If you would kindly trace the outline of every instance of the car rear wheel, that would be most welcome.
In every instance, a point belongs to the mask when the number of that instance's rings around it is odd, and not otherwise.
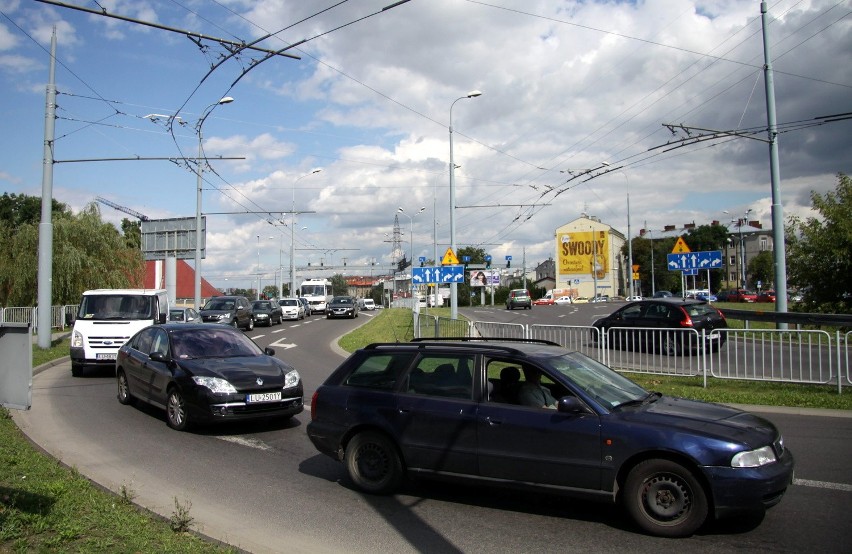
[[[626,481],[622,500],[626,509],[634,521],[645,531],[656,536],[671,537],[683,537],[690,536],[702,526],[708,517],[708,502],[704,489],[692,473],[680,464],[668,460],[652,459],[640,463],[630,471]]]
[[[119,370],[117,374],[117,398],[120,404],[125,405],[132,404],[134,399],[130,393],[127,378],[123,370]]]
[[[189,426],[189,419],[187,411],[186,402],[180,391],[175,386],[168,391],[167,406],[167,422],[170,428],[180,431],[186,430]]]
[[[345,464],[350,478],[359,489],[365,492],[375,494],[388,494],[394,491],[399,485],[403,476],[403,467],[397,451],[392,442],[384,435],[371,431],[364,431],[353,437],[347,446],[345,453]]]

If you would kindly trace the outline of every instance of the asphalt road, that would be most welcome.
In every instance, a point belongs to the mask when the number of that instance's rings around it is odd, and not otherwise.
[[[761,413],[779,426],[797,459],[796,483],[781,503],[760,522],[736,520],[712,525],[691,538],[674,541],[640,535],[616,508],[562,498],[429,482],[409,483],[400,494],[387,497],[364,496],[350,487],[341,464],[317,453],[304,433],[310,408],[287,424],[244,424],[213,427],[192,433],[180,433],[167,428],[163,412],[145,407],[122,406],[116,401],[114,377],[108,373],[90,373],[81,378],[71,378],[69,361],[41,371],[34,377],[32,410],[14,413],[15,421],[34,442],[66,464],[112,491],[129,490],[137,503],[167,517],[175,511],[175,502],[188,507],[197,531],[252,552],[547,552],[557,550],[599,552],[656,552],[673,547],[682,552],[803,552],[848,552],[852,543],[852,414],[844,412],[784,411]],[[337,338],[373,315],[368,312],[355,320],[330,320],[320,317],[249,332],[261,346],[273,345],[278,356],[298,367],[304,379],[306,404],[316,387],[343,359],[333,344]],[[500,311],[509,318],[558,317],[557,311]],[[582,305],[574,316],[586,317]]]

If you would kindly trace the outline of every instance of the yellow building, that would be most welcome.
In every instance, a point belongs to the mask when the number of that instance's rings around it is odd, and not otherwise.
[[[626,241],[624,235],[603,223],[596,217],[583,214],[581,217],[556,229],[555,233],[556,289],[569,289],[568,294],[576,298],[582,297],[591,298],[598,296],[622,296],[626,294],[626,260],[620,255]]]

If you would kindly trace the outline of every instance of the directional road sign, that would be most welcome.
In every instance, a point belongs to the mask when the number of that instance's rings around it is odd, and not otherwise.
[[[668,270],[673,271],[680,271],[697,269],[701,270],[708,269],[716,269],[722,267],[722,251],[701,251],[697,252],[671,253],[667,255]]]
[[[449,265],[447,266],[438,266],[416,267],[412,269],[412,278],[413,284],[428,284],[459,283],[464,282],[464,265]]]

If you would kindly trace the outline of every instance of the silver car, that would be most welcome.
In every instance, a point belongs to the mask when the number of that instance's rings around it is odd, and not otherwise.
[[[279,300],[279,304],[282,310],[282,318],[286,320],[300,320],[305,318],[305,309],[303,303],[297,298],[288,298]]]

